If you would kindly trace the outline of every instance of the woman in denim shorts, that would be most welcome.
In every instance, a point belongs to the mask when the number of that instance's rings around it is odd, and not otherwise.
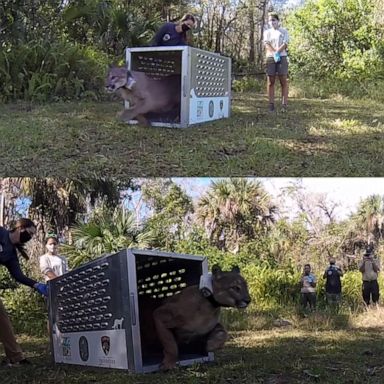
[[[269,101],[269,109],[271,112],[275,110],[274,100],[275,92],[275,79],[277,75],[279,78],[282,90],[282,110],[285,111],[287,107],[288,95],[288,71],[287,50],[289,38],[287,30],[279,26],[279,16],[275,13],[269,13],[268,21],[270,28],[264,32],[264,44],[266,48],[266,71],[268,78],[267,86]]]

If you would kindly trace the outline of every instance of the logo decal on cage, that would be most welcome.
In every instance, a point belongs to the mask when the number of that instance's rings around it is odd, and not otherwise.
[[[197,104],[197,118],[203,118],[204,110],[204,103],[202,101],[198,101]]]
[[[63,337],[62,342],[62,350],[63,356],[68,357],[72,356],[71,355],[71,342],[69,337]]]
[[[223,100],[220,100],[220,109],[222,112],[224,104]]]
[[[209,103],[209,117],[212,118],[214,114],[214,104],[212,100]]]
[[[122,329],[123,327],[123,323],[124,319],[123,317],[120,319],[115,319],[114,321],[114,325],[113,323],[112,329],[116,330],[118,329]]]
[[[87,337],[81,336],[79,340],[79,351],[80,357],[82,361],[87,361],[89,358],[89,351],[88,342],[86,338]]]
[[[108,355],[110,350],[110,337],[106,336],[102,336],[101,339],[101,343],[102,349],[105,355]]]
[[[165,34],[162,39],[163,41],[167,41],[170,40],[170,35],[169,34]]]

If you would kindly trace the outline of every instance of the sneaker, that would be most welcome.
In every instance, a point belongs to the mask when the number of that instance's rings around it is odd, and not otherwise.
[[[9,358],[5,358],[1,361],[0,366],[3,367],[9,367],[7,368],[22,366],[31,365],[31,362],[25,358],[17,362],[12,363]]]
[[[2,367],[10,367],[11,365],[11,363],[9,359],[7,358],[5,358],[1,360],[0,365]]]
[[[288,109],[287,104],[282,104],[282,110],[280,111],[284,112],[282,113],[287,112],[287,107]]]
[[[28,360],[25,358],[17,362],[13,363],[12,364],[11,362],[12,366],[25,366],[33,364]]]
[[[269,103],[269,112],[274,112],[275,108],[274,103]]]

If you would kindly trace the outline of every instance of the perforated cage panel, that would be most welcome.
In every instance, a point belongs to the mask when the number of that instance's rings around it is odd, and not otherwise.
[[[131,63],[130,70],[137,71],[145,73],[152,78],[158,79],[177,74],[177,75],[181,75],[181,67],[182,51],[167,51],[155,52],[152,51],[148,52],[140,52],[131,56]]]
[[[231,62],[230,58],[210,52],[187,46],[180,46],[176,47],[154,47],[126,48],[127,69],[135,71],[143,72],[153,79],[168,79],[171,89],[175,89],[174,81],[180,82],[180,107],[178,111],[170,111],[162,113],[149,113],[145,115],[153,126],[178,127],[187,127],[191,125],[229,117],[231,105]],[[135,119],[129,123],[138,123]],[[129,102],[125,106],[129,108]]]
[[[162,357],[162,348],[158,340],[154,327],[152,313],[166,298],[178,293],[187,286],[199,284],[200,275],[207,272],[207,262],[205,257],[161,252],[127,249],[111,255],[103,256],[49,282],[49,314],[51,330],[51,340],[55,362],[82,365],[126,369],[137,372],[148,372],[158,370]],[[179,363],[183,365],[212,360],[214,354],[207,354],[201,340],[187,346],[180,345]]]
[[[212,53],[195,49],[191,49],[191,89],[194,89],[197,97],[224,97],[228,95],[230,91],[230,84],[227,79],[230,77],[230,68],[228,64],[228,59]]]

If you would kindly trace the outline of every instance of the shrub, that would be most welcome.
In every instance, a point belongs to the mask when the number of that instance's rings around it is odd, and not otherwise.
[[[28,287],[21,286],[14,290],[5,290],[2,294],[2,300],[11,320],[12,325],[17,333],[21,332],[26,334],[39,336],[46,335],[47,329],[46,323],[47,319],[47,312],[43,298],[39,296],[36,292]]]
[[[0,53],[0,102],[5,102],[17,99],[23,99],[27,101],[41,101],[92,97],[98,99],[103,89],[103,82],[108,59],[106,55],[91,48],[64,41],[57,41],[53,43],[34,40],[21,45],[5,48]]]
[[[236,92],[243,92],[252,91],[259,92],[263,89],[263,85],[261,81],[253,77],[245,76],[242,78],[237,80],[237,79],[233,80],[232,85],[232,90]]]

